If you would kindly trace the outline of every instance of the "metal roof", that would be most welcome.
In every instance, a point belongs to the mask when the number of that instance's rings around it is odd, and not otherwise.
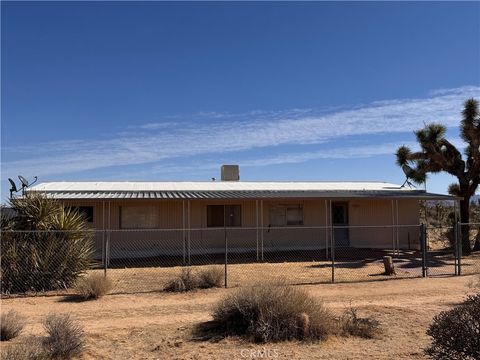
[[[54,182],[38,184],[27,191],[32,192],[40,192],[57,199],[209,199],[253,199],[284,198],[405,198],[451,200],[456,198],[446,195],[427,193],[422,190],[403,188],[398,185],[382,182],[215,182],[210,182]]]

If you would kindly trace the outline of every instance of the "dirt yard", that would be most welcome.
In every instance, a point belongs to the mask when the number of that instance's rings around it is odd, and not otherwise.
[[[314,296],[320,298],[334,311],[340,312],[351,305],[359,309],[360,315],[373,316],[381,322],[384,332],[379,338],[370,340],[355,338],[331,338],[325,342],[309,344],[294,342],[254,345],[235,338],[214,342],[193,340],[191,330],[197,323],[210,320],[210,311],[213,305],[226,294],[235,289],[223,289],[205,290],[184,294],[154,293],[131,295],[110,295],[96,301],[82,302],[69,302],[63,296],[31,297],[2,300],[2,313],[13,308],[28,318],[28,324],[20,337],[8,343],[1,343],[2,350],[18,342],[27,341],[29,336],[40,336],[42,332],[41,320],[49,313],[71,313],[83,326],[87,335],[87,348],[83,359],[254,359],[265,353],[263,358],[302,359],[423,359],[422,349],[430,343],[425,331],[433,316],[459,302],[472,290],[468,285],[473,282],[473,276],[439,278],[409,279],[360,283],[308,285],[304,287]]]
[[[319,260],[313,261],[251,263],[229,264],[227,278],[229,287],[248,286],[260,280],[267,282],[277,282],[282,281],[292,285],[301,285],[327,283],[331,283],[332,277],[331,261]],[[107,274],[114,284],[113,293],[130,293],[156,291],[161,290],[167,281],[181,273],[182,266],[174,267],[139,267],[108,269]],[[337,260],[335,264],[335,279],[336,283],[367,281],[377,281],[393,279],[392,277],[384,275],[384,266],[381,257],[364,257],[363,259]],[[414,254],[405,252],[401,256],[394,259],[396,274],[394,278],[410,278],[422,276],[422,260]],[[428,259],[428,275],[433,276],[446,276],[455,274],[454,259],[453,255],[446,255],[430,253]],[[462,259],[462,271],[465,275],[469,274],[480,273],[480,253]],[[223,265],[195,265],[190,268],[195,272],[214,266],[224,269]],[[92,272],[103,272],[100,270],[93,270]]]

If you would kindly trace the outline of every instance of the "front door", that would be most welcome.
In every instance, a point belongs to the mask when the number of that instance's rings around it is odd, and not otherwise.
[[[348,217],[348,203],[342,202],[334,203],[332,205],[332,225],[334,226],[333,233],[336,247],[345,247],[349,246],[349,240]]]

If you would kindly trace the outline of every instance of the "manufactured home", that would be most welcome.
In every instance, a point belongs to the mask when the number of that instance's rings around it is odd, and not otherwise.
[[[226,240],[230,252],[257,252],[291,250],[327,250],[333,244],[337,247],[380,249],[419,249],[419,201],[424,200],[455,200],[451,197],[383,182],[254,182],[240,181],[237,166],[223,166],[221,181],[197,182],[45,182],[30,188],[28,192],[37,192],[60,201],[66,206],[76,208],[83,213],[92,228],[98,230],[96,237],[96,250],[100,253],[107,233],[111,248],[109,256],[113,258],[134,258],[184,254],[187,247],[189,254],[216,253],[224,251]]]

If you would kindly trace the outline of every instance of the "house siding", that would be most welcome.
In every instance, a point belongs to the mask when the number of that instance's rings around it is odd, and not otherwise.
[[[81,201],[74,200],[62,201],[67,206],[94,206],[94,220],[92,226],[98,230],[108,229],[121,230],[121,206],[153,206],[158,216],[155,229],[115,231],[110,233],[111,257],[145,257],[163,254],[182,254],[184,246],[190,244],[191,254],[215,252],[222,252],[225,246],[225,232],[223,228],[207,228],[207,205],[241,204],[242,218],[241,227],[227,228],[226,235],[230,252],[257,251],[263,243],[264,251],[295,249],[322,249],[329,247],[331,233],[327,227],[330,222],[330,211],[325,206],[336,199],[279,199],[258,201],[258,214],[256,200],[190,200],[190,223],[188,219],[188,200],[131,200],[97,201]],[[390,227],[397,219],[395,200],[392,214],[392,201],[373,199],[337,199],[348,204],[350,246],[362,248],[386,248],[399,247],[403,249],[418,248],[419,225],[419,205],[417,199],[398,199],[398,224],[403,225],[414,225],[410,227],[400,227],[397,232]],[[269,228],[269,215],[271,207],[278,204],[289,205],[303,205],[303,225],[293,227]],[[101,251],[105,237],[101,231],[95,237],[95,245],[97,256]],[[257,215],[259,227],[263,224],[259,212],[263,201],[263,222],[264,230],[257,230]]]

